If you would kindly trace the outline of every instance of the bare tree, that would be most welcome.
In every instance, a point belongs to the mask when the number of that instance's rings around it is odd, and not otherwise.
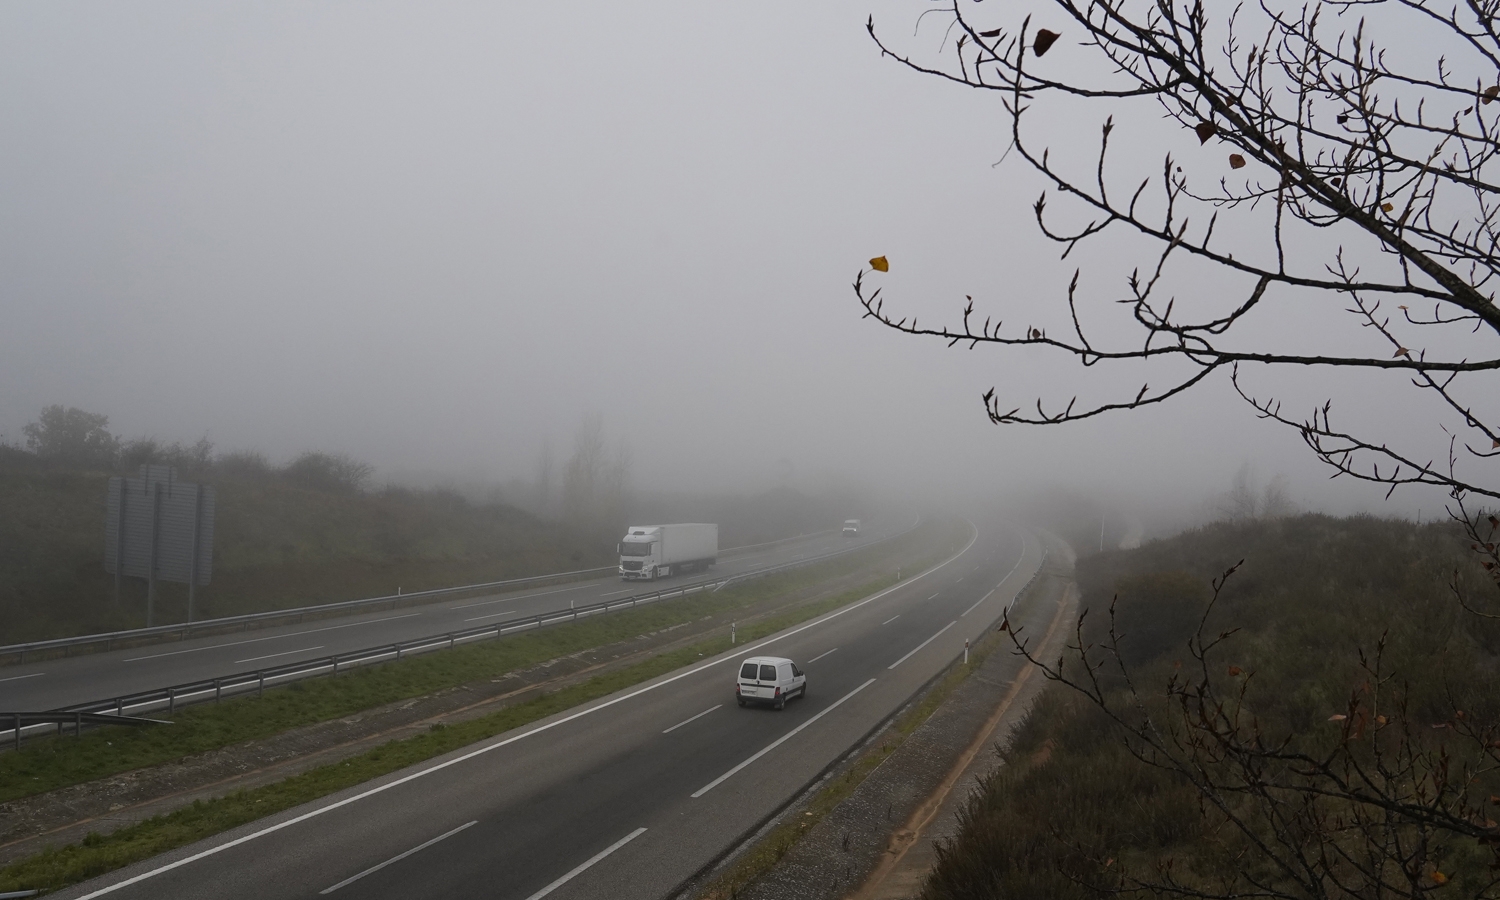
[[[902,53],[869,23],[881,51],[918,72],[996,94],[1011,125],[1008,151],[1053,186],[1032,207],[1036,225],[1067,257],[1104,235],[1123,231],[1156,248],[1121,279],[1122,293],[1107,297],[1128,309],[1136,336],[1122,342],[1093,333],[1099,310],[1076,272],[1058,297],[1069,324],[1064,333],[1002,320],[969,298],[956,324],[928,327],[894,310],[863,271],[853,285],[866,314],[891,328],[964,346],[1035,347],[1070,355],[1087,367],[1151,361],[1160,379],[1110,399],[1015,402],[990,389],[982,398],[992,422],[1051,425],[1164,402],[1223,370],[1257,415],[1295,428],[1315,455],[1339,474],[1387,485],[1428,484],[1496,500],[1500,488],[1484,466],[1500,454],[1500,436],[1481,374],[1500,368],[1500,309],[1492,303],[1497,257],[1495,170],[1500,59],[1495,0],[1441,4],[1424,0],[1352,0],[1302,5],[1207,5],[1199,0],[1053,0],[1025,19],[1010,5],[964,3],[928,9],[947,30],[943,54],[929,60]],[[1358,434],[1335,423],[1330,400],[1301,416],[1251,392],[1242,365],[1398,372],[1433,400],[1445,432],[1439,445],[1424,444],[1422,433]],[[1366,353],[1304,352],[1248,338],[1257,320],[1283,336],[1299,331],[1271,308],[1282,300],[1346,310]],[[1194,136],[1202,152],[1185,159],[1166,157],[1146,172],[1110,154],[1119,113],[1135,122],[1162,117]],[[1093,160],[1073,167],[1033,137],[1042,126],[1075,121],[1093,104],[1103,119]],[[1186,271],[1197,289],[1172,294],[1170,285]],[[1376,33],[1399,39],[1394,49],[1381,45]]]

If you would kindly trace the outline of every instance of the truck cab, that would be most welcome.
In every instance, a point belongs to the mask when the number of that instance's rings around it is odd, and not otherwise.
[[[661,529],[657,526],[632,526],[619,544],[620,563],[619,574],[624,579],[656,580],[661,566]]]

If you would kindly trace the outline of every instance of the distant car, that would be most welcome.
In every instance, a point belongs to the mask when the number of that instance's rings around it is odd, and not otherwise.
[[[842,530],[842,534],[854,536],[859,534],[860,528],[860,520],[856,519],[849,519],[844,522]]]
[[[805,697],[807,689],[806,675],[790,659],[774,657],[752,657],[742,661],[736,684],[736,694],[738,705],[744,706],[751,703],[768,704],[777,709],[783,709],[787,700],[794,696]]]

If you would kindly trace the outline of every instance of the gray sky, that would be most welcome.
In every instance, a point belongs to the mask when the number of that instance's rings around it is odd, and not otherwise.
[[[113,431],[289,456],[306,449],[346,451],[375,463],[384,477],[494,479],[529,474],[544,438],[564,454],[580,417],[593,412],[633,449],[637,484],[665,488],[758,488],[786,457],[802,476],[891,482],[922,491],[1059,482],[1147,497],[1221,491],[1245,460],[1265,475],[1284,472],[1305,504],[1340,510],[1380,506],[1375,488],[1329,488],[1295,435],[1256,421],[1222,380],[1169,407],[1072,427],[1026,430],[988,426],[977,398],[992,383],[1019,400],[1102,389],[1060,358],[958,351],[899,337],[861,320],[848,283],[871,255],[889,255],[891,294],[925,316],[959,309],[965,292],[1003,308],[1041,310],[1072,272],[1036,234],[1028,208],[1041,185],[1020,165],[993,166],[1007,143],[998,99],[914,75],[880,56],[863,31],[867,14],[907,37],[921,3],[76,3],[47,1],[0,5],[0,437],[13,441],[46,403],[108,413]],[[1116,290],[1122,272],[1100,269],[1095,286]],[[1366,393],[1370,414],[1388,414],[1385,399]],[[1439,503],[1414,492],[1398,508]],[[924,32],[912,46],[934,48],[940,35]]]

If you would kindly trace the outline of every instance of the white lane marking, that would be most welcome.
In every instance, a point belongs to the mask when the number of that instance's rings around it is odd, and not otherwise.
[[[880,623],[883,625],[889,624],[899,618],[901,614],[896,614],[898,615],[892,617],[884,622]]]
[[[991,589],[991,590],[962,613],[959,618],[961,618],[974,610],[979,605],[993,595],[998,588],[998,587]]]
[[[631,588],[608,593],[599,596],[605,597],[618,596],[616,595],[631,593],[637,589],[634,588]]]
[[[449,610],[459,610],[498,603],[529,599],[535,597],[545,596],[558,593],[581,590],[593,586],[588,583],[551,590],[521,595],[509,595],[494,599],[448,607]]]
[[[955,624],[956,620],[942,628],[935,634],[910,651],[888,667],[888,670],[893,669],[922,649]]]
[[[705,794],[803,730],[873,683],[875,679],[871,678],[855,689],[783,736],[748,758],[691,795],[695,799]]]
[[[208,646],[167,652],[145,656],[124,659],[123,662],[140,661],[198,652],[298,636],[357,626],[408,618],[423,615],[419,612],[418,612],[359,622],[350,623],[272,636],[216,644]]]
[[[666,729],[661,733],[665,734],[677,729],[694,721],[722,707],[724,704],[720,704],[693,716]]]
[[[835,652],[840,648],[835,647],[813,658],[808,660],[808,664],[815,662]]]
[[[290,655],[324,649],[322,644],[317,646],[288,651],[235,661],[235,664],[241,664]]]
[[[6,678],[0,678],[0,682],[5,682],[41,676],[47,673],[33,673],[31,674],[18,676],[14,676]]]
[[[640,827],[625,837],[621,839],[537,892],[531,895],[527,900],[539,900],[581,873],[622,847],[627,843],[646,831],[646,827]]]
[[[522,740],[726,663],[737,663],[744,655],[818,626],[875,601],[945,567],[966,553],[977,541],[980,532],[970,522],[973,534],[968,544],[948,559],[909,579],[819,619],[736,652],[731,652],[720,658],[546,723],[533,729],[477,748],[471,751],[285,820],[104,887],[76,900],[91,900],[298,824]]]
[[[940,592],[936,593],[935,593],[928,598],[926,599],[929,601],[939,596]]]
[[[320,894],[325,895],[332,893],[356,881],[418,852],[460,832],[476,824],[478,820],[467,823],[451,830],[357,874],[347,879],[321,891]]]

